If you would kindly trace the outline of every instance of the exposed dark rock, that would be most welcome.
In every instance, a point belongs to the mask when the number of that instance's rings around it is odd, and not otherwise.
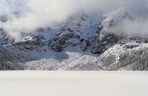
[[[131,49],[138,47],[140,45],[125,45],[124,48]]]
[[[15,43],[12,45],[14,46],[20,50],[25,51],[32,51],[38,48],[45,46],[47,42],[46,42],[44,37],[40,36],[35,36],[34,35],[33,40],[29,40]]]
[[[22,60],[19,58],[21,58],[18,54],[14,52],[13,54],[13,52],[9,52],[9,50],[1,46],[0,47],[0,70],[23,70],[24,66],[20,63],[22,62],[18,60]]]
[[[62,41],[58,40],[54,40],[56,41],[52,41],[52,43],[50,45],[51,49],[57,52],[59,52],[63,51],[63,43],[64,45],[65,41],[60,40]]]
[[[80,41],[80,48],[82,51],[86,51],[88,48],[89,47],[91,46],[90,42],[88,40],[82,39]]]
[[[4,45],[7,44],[15,42],[13,41],[15,40],[11,39],[3,28],[0,28],[0,45]]]

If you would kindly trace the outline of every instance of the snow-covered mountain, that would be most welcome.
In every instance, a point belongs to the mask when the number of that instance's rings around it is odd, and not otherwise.
[[[15,40],[7,34],[5,28],[1,27],[0,30],[0,69],[7,70],[66,70],[148,70],[148,38],[137,35],[130,36],[122,31],[121,24],[127,21],[134,21],[134,17],[128,12],[124,8],[120,8],[104,16],[100,16],[96,14],[83,13],[72,16],[66,21],[55,26],[46,26],[40,27],[34,30],[36,32],[28,33],[23,33],[22,40],[15,42]],[[12,19],[5,15],[1,15],[0,20],[1,24],[8,22]],[[19,19],[18,15],[14,15]]]

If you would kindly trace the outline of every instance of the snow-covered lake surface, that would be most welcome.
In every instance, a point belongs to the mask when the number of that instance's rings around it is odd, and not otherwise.
[[[148,96],[148,90],[147,92],[148,86],[148,73],[146,72],[46,72],[22,71],[19,71],[15,72],[0,72],[0,92],[1,96]]]

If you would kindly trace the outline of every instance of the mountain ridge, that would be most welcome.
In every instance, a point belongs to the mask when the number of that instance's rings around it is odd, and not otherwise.
[[[11,39],[6,33],[2,27],[1,32],[4,34],[0,34],[0,53],[1,59],[5,59],[1,63],[2,69],[11,70],[20,70],[24,69],[35,70],[109,70],[113,71],[118,70],[147,70],[148,64],[147,57],[148,39],[140,36],[136,36],[132,37],[127,35],[127,34],[122,32],[122,30],[116,28],[118,26],[123,22],[129,20],[133,21],[134,20],[130,14],[123,8],[119,8],[119,9],[103,17],[100,17],[96,15],[86,14],[82,14],[74,16],[70,18],[65,22],[61,25],[55,28],[49,27],[42,27],[35,29],[35,32],[27,34],[24,34],[22,41],[15,42],[15,40]],[[1,22],[6,23],[3,22],[4,18],[1,18]]]

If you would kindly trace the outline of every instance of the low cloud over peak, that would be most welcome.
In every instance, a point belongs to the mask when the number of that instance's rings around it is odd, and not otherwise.
[[[30,32],[39,27],[44,26],[51,25],[57,23],[63,22],[69,18],[69,17],[82,12],[93,13],[97,13],[101,16],[103,16],[121,8],[125,9],[125,10],[132,15],[135,19],[134,21],[128,21],[124,22],[118,30],[121,30],[131,35],[134,34],[144,35],[148,33],[147,31],[148,29],[146,26],[148,25],[148,17],[147,19],[148,14],[147,9],[148,11],[148,1],[146,0],[12,0],[1,0],[0,5],[0,15],[10,15],[7,17],[12,18],[5,23],[1,23],[1,27],[5,28],[10,36],[12,36],[17,39],[21,39],[21,32]],[[20,12],[21,15],[18,17],[11,15],[14,12]]]

